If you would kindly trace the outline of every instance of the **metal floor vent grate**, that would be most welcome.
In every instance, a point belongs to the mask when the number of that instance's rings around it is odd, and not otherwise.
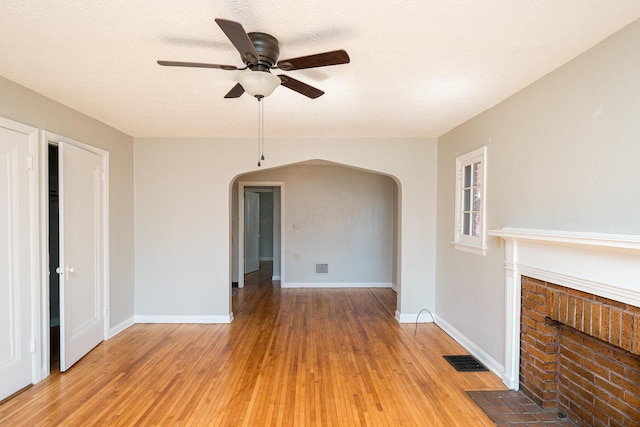
[[[483,365],[474,357],[470,355],[450,355],[448,356],[442,356],[459,372],[473,372],[488,371],[488,369]]]

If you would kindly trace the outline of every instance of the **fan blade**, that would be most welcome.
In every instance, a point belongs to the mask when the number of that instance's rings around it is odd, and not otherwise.
[[[247,33],[240,23],[223,19],[215,18],[216,22],[238,51],[244,63],[255,65],[258,61],[259,56]]]
[[[237,98],[244,94],[245,90],[244,89],[240,83],[238,83],[223,97],[226,98]]]
[[[278,75],[281,81],[281,84],[286,87],[310,98],[314,99],[324,94],[324,92],[307,84],[295,79],[285,75]]]
[[[345,50],[337,50],[334,51],[300,57],[278,61],[277,66],[281,69],[287,71],[335,65],[350,63],[350,58]]]
[[[204,63],[187,62],[158,60],[157,62],[159,65],[166,66],[190,67],[209,68],[213,68],[227,70],[241,70],[238,67],[231,65],[212,64]]]

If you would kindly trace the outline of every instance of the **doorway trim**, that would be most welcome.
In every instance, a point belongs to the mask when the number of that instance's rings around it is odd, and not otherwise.
[[[49,215],[48,182],[49,171],[48,164],[48,145],[57,145],[61,142],[83,149],[101,156],[102,160],[103,186],[102,215],[103,221],[102,225],[103,279],[103,317],[104,321],[103,340],[109,339],[110,333],[109,291],[110,287],[109,272],[109,152],[91,145],[71,139],[42,129],[40,140],[39,154],[40,160],[40,227],[40,292],[39,299],[40,309],[38,313],[34,313],[34,327],[40,330],[33,335],[40,336],[42,345],[36,352],[36,356],[40,369],[39,379],[34,378],[34,383],[43,379],[50,375],[50,370],[49,305],[49,230],[48,219]]]
[[[245,187],[276,187],[280,189],[280,221],[278,231],[280,235],[280,277],[281,283],[284,282],[285,274],[285,243],[282,225],[285,223],[285,213],[284,209],[285,203],[285,183],[281,181],[240,181],[238,184],[238,255],[237,259],[238,279],[238,288],[244,288],[244,197]]]

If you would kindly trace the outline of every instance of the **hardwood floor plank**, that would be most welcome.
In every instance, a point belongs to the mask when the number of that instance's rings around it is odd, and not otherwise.
[[[70,426],[103,425],[253,426],[262,425],[291,426],[492,426],[491,422],[467,395],[464,390],[496,390],[506,388],[491,372],[457,373],[441,356],[445,354],[465,354],[464,350],[434,324],[420,324],[414,338],[414,325],[400,324],[394,319],[396,294],[391,289],[282,289],[270,281],[271,273],[262,269],[233,295],[234,322],[229,325],[137,324],[97,347],[64,374],[56,373],[0,405],[0,425],[23,426],[65,425]]]

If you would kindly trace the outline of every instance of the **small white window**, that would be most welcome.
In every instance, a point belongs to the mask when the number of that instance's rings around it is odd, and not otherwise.
[[[456,179],[455,222],[454,245],[456,249],[477,254],[486,255],[485,210],[486,178],[486,146],[456,158]]]

